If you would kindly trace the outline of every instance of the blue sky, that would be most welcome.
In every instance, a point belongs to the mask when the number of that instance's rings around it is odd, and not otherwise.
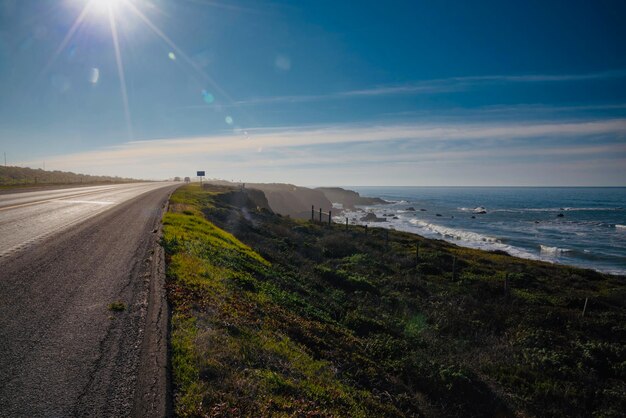
[[[373,2],[322,1],[78,0],[1,0],[0,13],[0,152],[6,152],[9,164],[70,171],[150,178],[185,176],[203,168],[209,177],[249,181],[274,181],[316,185],[626,185],[626,24],[626,4],[621,1],[406,1]]]

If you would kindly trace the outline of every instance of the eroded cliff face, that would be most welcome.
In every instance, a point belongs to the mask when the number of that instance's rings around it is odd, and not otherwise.
[[[332,209],[332,204],[322,191],[309,188],[296,186],[291,184],[275,183],[245,183],[242,189],[249,193],[253,192],[262,193],[266,200],[268,207],[275,213],[295,218],[306,219],[310,219],[311,215],[311,207],[314,206],[316,214],[320,207],[325,213]],[[241,188],[242,184],[223,181],[211,181],[210,184]]]
[[[269,207],[275,213],[296,218],[307,219],[311,218],[311,207],[314,206],[316,214],[320,207],[325,213],[332,209],[332,203],[338,203],[347,209],[353,209],[359,205],[372,205],[389,203],[382,199],[362,196],[357,192],[337,187],[322,187],[314,189],[281,183],[245,183],[245,191],[257,190],[263,193]],[[222,181],[210,183],[241,187],[239,184]],[[340,209],[335,211],[339,213]]]
[[[243,208],[251,210],[259,210],[263,209],[273,211],[265,195],[261,190],[253,189],[241,189],[239,190],[233,190],[219,195],[218,199],[222,202],[239,208]]]
[[[321,187],[314,190],[321,191],[332,203],[341,203],[345,209],[354,209],[355,206],[360,205],[365,205],[386,204],[387,202],[379,198],[363,197],[357,192],[337,187]]]
[[[326,212],[332,209],[332,202],[320,191],[304,187],[300,187],[288,184],[250,184],[246,187],[254,188],[263,191],[273,211],[282,215],[288,215],[295,218],[309,219],[311,215],[311,207],[314,206],[317,212],[320,208]]]

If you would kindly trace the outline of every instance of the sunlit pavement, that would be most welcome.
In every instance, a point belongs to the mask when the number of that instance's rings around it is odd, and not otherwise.
[[[139,183],[41,191],[0,195],[0,258],[7,257],[16,252],[25,249],[30,245],[53,234],[58,233],[69,227],[106,211],[120,204],[149,191],[169,186],[175,183],[157,182],[159,183]]]

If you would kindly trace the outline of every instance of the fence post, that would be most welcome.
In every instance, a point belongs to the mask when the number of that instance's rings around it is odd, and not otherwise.
[[[419,242],[416,242],[415,247],[416,251],[415,264],[416,269],[418,267],[419,259],[419,249],[420,245]]]
[[[585,300],[584,309],[583,307],[582,317],[584,317],[584,315],[585,315],[588,302],[588,296]]]
[[[319,211],[319,221],[321,224],[322,220],[322,209],[320,206]]]
[[[452,276],[452,280],[455,281],[456,273],[456,257],[457,256],[453,255]]]
[[[331,212],[333,212],[329,210],[328,217],[328,223],[330,227],[331,224]]]
[[[365,226],[365,235],[367,235],[368,227],[367,223]]]
[[[508,296],[509,290],[509,285],[508,281],[509,275],[508,271],[505,275],[504,284],[504,293],[505,297]]]
[[[312,205],[311,214],[311,221],[314,222],[314,205]]]

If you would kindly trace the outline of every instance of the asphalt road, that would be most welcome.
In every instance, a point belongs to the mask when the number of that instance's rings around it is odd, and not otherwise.
[[[163,289],[163,253],[158,244],[161,217],[169,195],[177,185],[170,183],[145,183],[141,184],[102,186],[0,195],[0,417],[132,416],[164,416],[167,412],[166,398],[167,364],[167,313]],[[109,311],[108,304],[119,300],[127,306],[123,312]]]

